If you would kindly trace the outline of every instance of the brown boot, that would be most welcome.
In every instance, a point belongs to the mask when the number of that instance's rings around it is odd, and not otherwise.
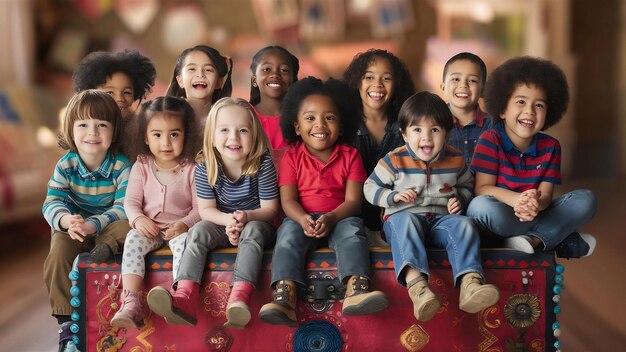
[[[407,284],[408,288],[408,293],[413,303],[414,313],[415,318],[419,321],[426,322],[432,319],[442,305],[437,297],[430,288],[426,277],[422,275],[418,278],[413,280]]]
[[[388,305],[388,301],[386,295],[380,291],[376,291],[370,292],[369,285],[369,281],[366,277],[353,275],[349,279],[347,283],[347,287],[342,309],[342,313],[345,315],[365,315],[374,313],[386,309]]]
[[[287,325],[291,327],[297,327],[298,325],[295,309],[296,305],[296,287],[294,282],[290,280],[281,280],[276,283],[274,294],[273,302],[264,305],[259,312],[259,318],[266,323],[277,325]]]
[[[172,293],[160,286],[154,287],[148,294],[147,299],[150,309],[155,313],[165,318],[167,323],[177,325],[195,325],[197,321],[195,315],[196,308],[199,298],[199,284],[191,280],[182,280],[177,283],[177,289]]]
[[[226,310],[227,321],[224,326],[242,329],[247,325],[251,318],[250,310],[248,305],[252,291],[254,290],[254,286],[250,282],[242,281],[238,281],[233,284],[229,298]]]
[[[121,304],[120,308],[113,317],[110,322],[111,326],[121,328],[133,328],[138,329],[142,328],[144,324],[143,313],[144,308],[143,303],[143,292],[141,291],[134,292],[124,289],[120,298]]]
[[[484,309],[497,303],[500,296],[498,288],[494,285],[490,284],[484,284],[482,276],[480,274],[472,272],[465,274],[462,278],[459,300],[459,308],[464,311],[470,313],[476,313]]]

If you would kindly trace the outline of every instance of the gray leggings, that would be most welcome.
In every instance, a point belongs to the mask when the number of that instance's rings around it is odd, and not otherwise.
[[[143,277],[145,276],[145,256],[149,253],[161,247],[165,241],[160,234],[153,238],[148,238],[144,236],[138,231],[133,228],[127,235],[124,246],[122,264],[122,275],[131,274],[137,275]],[[169,246],[173,254],[173,277],[176,277],[181,260],[187,237],[187,231],[169,241]]]

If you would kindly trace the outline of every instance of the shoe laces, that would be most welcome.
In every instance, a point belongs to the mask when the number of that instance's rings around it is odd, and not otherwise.
[[[285,306],[290,306],[289,301],[291,289],[291,286],[281,281],[276,284],[276,286],[274,294],[274,303],[276,303]]]

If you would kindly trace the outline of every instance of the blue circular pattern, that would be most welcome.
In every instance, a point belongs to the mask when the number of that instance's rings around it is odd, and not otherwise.
[[[77,285],[73,285],[70,290],[70,294],[73,296],[79,296],[80,294],[80,289]]]
[[[557,274],[555,277],[555,282],[559,284],[561,284],[563,281],[563,275],[561,274]]]
[[[326,321],[314,320],[302,324],[294,335],[292,343],[294,352],[303,352],[307,351],[318,352],[337,352],[342,350],[343,340],[340,332],[336,326]]]
[[[81,304],[81,302],[79,298],[77,297],[72,297],[70,301],[70,305],[75,308],[79,307]]]
[[[72,340],[76,346],[77,345],[78,345],[80,341],[80,338],[76,335],[72,335]]]
[[[74,323],[70,325],[70,331],[75,334],[79,332],[80,328],[79,328],[78,324]]]
[[[560,294],[563,289],[563,286],[559,284],[555,284],[553,287],[553,292],[556,294]]]
[[[560,328],[560,324],[558,322],[554,322],[552,325],[552,330],[555,330]]]
[[[555,268],[555,269],[557,273],[562,274],[564,272],[565,268],[562,264],[557,264]]]
[[[71,314],[71,317],[72,321],[79,321],[80,319],[80,315],[77,311],[73,311]]]
[[[79,276],[79,275],[78,271],[74,270],[71,270],[68,276],[70,280],[74,281],[78,280]]]
[[[553,311],[554,311],[555,314],[557,314],[561,313],[561,307],[557,306],[555,306]]]

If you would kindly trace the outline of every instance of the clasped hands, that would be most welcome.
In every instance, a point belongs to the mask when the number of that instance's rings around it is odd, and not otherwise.
[[[234,246],[238,246],[240,236],[244,226],[248,221],[247,211],[237,210],[232,213],[233,221],[229,224],[225,226],[227,236],[230,243]]]
[[[310,214],[306,214],[300,224],[304,232],[305,236],[320,239],[326,237],[335,224],[335,221],[333,216],[327,213],[322,215],[316,220]]]
[[[539,211],[539,199],[541,195],[541,191],[535,189],[531,189],[526,191],[521,192],[513,208],[515,214],[521,222],[525,222],[532,221],[538,215]]]
[[[162,233],[163,239],[170,240],[189,230],[188,226],[184,222],[180,221],[173,222],[161,227],[152,220],[142,215],[140,218],[136,220],[134,225],[136,230],[140,232],[144,236],[148,238],[153,238]]]

